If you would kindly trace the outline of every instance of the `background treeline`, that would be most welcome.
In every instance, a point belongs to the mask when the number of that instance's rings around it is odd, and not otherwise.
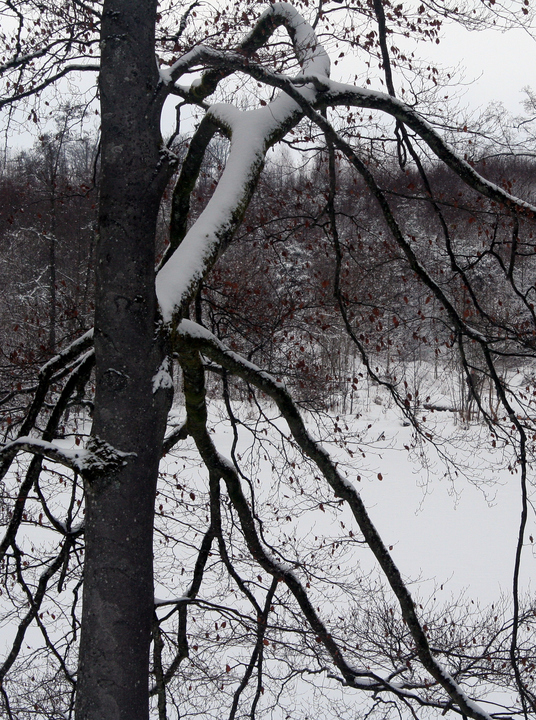
[[[40,137],[32,148],[5,159],[1,164],[0,187],[0,360],[0,382],[3,391],[9,390],[14,377],[31,379],[40,365],[93,323],[93,273],[97,192],[94,181],[97,143],[94,137],[76,133],[70,111],[65,111],[58,123],[57,131]]]
[[[417,365],[423,363],[437,375],[439,368],[456,368],[456,353],[447,352],[457,344],[450,321],[393,239],[385,219],[362,179],[337,159],[337,186],[334,194],[335,226],[329,212],[329,178],[327,152],[321,149],[298,168],[290,155],[275,157],[267,166],[238,236],[202,288],[191,311],[192,316],[253,361],[285,380],[303,402],[353,411],[353,392],[359,379],[363,352],[378,379],[396,383],[418,374]],[[65,109],[55,132],[40,137],[33,147],[3,160],[0,186],[0,387],[4,396],[14,390],[12,378],[32,380],[39,366],[93,323],[93,266],[96,237],[98,141],[89,134],[81,135],[70,111]],[[518,348],[511,357],[508,341],[534,348],[534,327],[521,320],[523,306],[530,302],[536,267],[534,233],[494,203],[478,197],[445,167],[431,164],[426,169],[426,181],[418,170],[401,168],[395,156],[371,164],[371,168],[417,258],[423,262],[465,319],[502,346],[504,371],[524,364]],[[525,157],[505,156],[478,161],[477,168],[484,177],[522,197],[534,197],[534,159]],[[226,151],[224,141],[216,140],[206,158],[190,206],[190,223],[202,212],[221,173]],[[484,384],[477,355],[467,358],[475,373],[475,390]],[[162,209],[162,251],[166,245],[166,219],[171,201],[168,196]],[[459,411],[471,400],[462,379]],[[501,288],[501,283],[514,284],[515,292]]]
[[[353,390],[364,374],[363,359],[378,381],[402,386],[406,380],[416,390],[420,375],[438,374],[448,368],[452,384],[452,408],[465,413],[475,396],[491,386],[480,348],[474,343],[464,343],[462,363],[455,325],[394,239],[384,215],[363,179],[336,156],[337,185],[330,190],[327,152],[321,150],[299,169],[281,158],[267,168],[238,237],[203,288],[195,308],[196,318],[250,359],[287,381],[301,401],[353,411]],[[476,196],[446,167],[432,163],[418,169],[401,168],[396,156],[369,165],[416,259],[449,300],[458,315],[491,340],[499,372],[530,370],[535,338],[535,323],[527,319],[527,305],[533,315],[536,246],[530,219],[516,220],[502,207]],[[534,159],[509,155],[485,159],[473,164],[485,178],[527,200],[534,197]],[[212,167],[203,168],[207,195],[221,166],[216,157]],[[469,366],[475,383],[469,389],[465,364]],[[202,188],[197,196],[200,211],[205,196]],[[334,216],[330,216],[330,196],[334,207]]]

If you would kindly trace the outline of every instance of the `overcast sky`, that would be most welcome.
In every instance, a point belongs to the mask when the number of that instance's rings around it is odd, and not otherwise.
[[[455,66],[460,65],[466,68],[465,77],[467,81],[475,80],[464,92],[464,103],[473,108],[484,107],[494,100],[502,101],[508,110],[514,114],[522,113],[523,87],[528,86],[536,89],[536,42],[525,31],[518,29],[502,33],[496,31],[470,32],[457,25],[444,26],[444,37],[439,45],[428,45],[422,48],[423,54],[435,59],[440,64]]]

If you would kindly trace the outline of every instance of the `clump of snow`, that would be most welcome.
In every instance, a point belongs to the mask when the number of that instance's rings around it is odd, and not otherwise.
[[[94,474],[99,474],[108,471],[113,467],[117,467],[124,466],[130,458],[136,457],[137,453],[131,453],[118,450],[110,444],[95,435],[89,439],[87,446],[87,453],[84,464],[81,469]]]
[[[173,388],[173,381],[170,369],[170,363],[169,358],[166,357],[162,362],[157,372],[153,377],[152,381],[153,395],[160,389],[166,389]]]

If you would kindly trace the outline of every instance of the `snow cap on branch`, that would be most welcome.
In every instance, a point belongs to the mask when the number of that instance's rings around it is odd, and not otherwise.
[[[159,272],[156,281],[156,291],[164,322],[171,322],[174,315],[190,297],[218,254],[230,240],[241,219],[263,165],[265,154],[280,130],[293,120],[297,121],[301,113],[299,105],[286,94],[282,93],[264,107],[244,112],[229,104],[214,104],[209,111],[218,125],[226,128],[231,137],[231,148],[223,174],[207,206],[175,252]],[[265,12],[280,18],[290,34],[302,72],[327,78],[330,70],[329,57],[318,41],[314,30],[289,3],[275,3]],[[299,90],[309,102],[314,102],[316,95],[315,87],[309,86]]]

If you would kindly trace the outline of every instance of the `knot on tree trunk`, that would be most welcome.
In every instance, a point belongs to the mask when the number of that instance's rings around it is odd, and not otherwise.
[[[94,483],[98,481],[125,466],[128,462],[129,458],[136,457],[136,453],[129,453],[118,450],[105,441],[96,436],[90,438],[87,444],[88,455],[84,462],[82,474],[89,484],[94,486]]]

